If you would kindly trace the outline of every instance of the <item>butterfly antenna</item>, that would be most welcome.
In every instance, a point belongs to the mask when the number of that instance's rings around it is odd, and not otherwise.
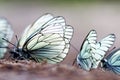
[[[74,45],[70,44],[78,53],[79,51]]]
[[[114,50],[116,47],[111,48],[113,49],[108,50],[108,53]]]
[[[17,35],[15,35],[17,42],[19,41]]]
[[[74,45],[71,44],[72,47],[78,52],[79,52]],[[77,55],[76,56],[72,64],[73,65],[74,65],[76,61]]]
[[[6,39],[5,38],[1,38],[12,45],[16,47],[17,46]]]
[[[114,47],[110,50],[113,50],[117,47]]]
[[[4,48],[11,49],[9,47],[0,47],[0,48]]]

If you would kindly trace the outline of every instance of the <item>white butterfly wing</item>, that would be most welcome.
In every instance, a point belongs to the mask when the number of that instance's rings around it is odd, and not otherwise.
[[[92,50],[93,64],[92,68],[97,68],[100,62],[104,57],[106,53],[113,44],[115,41],[115,35],[113,34],[111,34],[109,35],[101,40],[102,41],[97,42],[97,43],[93,50]]]
[[[5,18],[0,18],[0,48],[1,46],[0,51],[0,58],[3,58],[5,53],[7,50],[6,48],[1,48],[3,47],[7,47],[8,46],[8,42],[7,42],[1,38],[3,38],[6,39],[10,41],[11,41],[13,33],[12,28],[11,30],[11,26]]]
[[[27,28],[23,34],[23,35],[27,35],[26,36],[22,36],[22,37],[19,42],[18,47],[22,47],[25,51],[30,52],[30,55],[35,59],[40,62],[41,60],[42,62],[45,58],[48,62],[49,63],[54,63],[61,62],[65,57],[68,52],[70,43],[69,43],[72,37],[73,32],[73,28],[71,26],[67,26],[63,17],[58,16],[56,17],[52,17],[48,20],[44,22],[44,25],[39,25],[42,21],[41,17],[39,21],[39,19],[33,24],[29,27]],[[35,29],[33,28],[37,26],[39,26],[38,29],[33,31],[33,33],[31,33],[32,31],[30,30]],[[43,15],[49,17],[50,14],[46,15]],[[22,38],[27,37],[24,39]],[[36,25],[37,23],[38,25]]]
[[[52,33],[59,33],[60,34],[61,32],[62,35],[60,36],[64,36],[63,35],[62,28],[65,27],[65,22],[64,18],[59,16],[55,17],[54,17],[50,14],[46,14],[44,15],[37,20],[31,25],[27,27],[22,36],[20,40],[18,46],[19,44],[19,48],[21,46],[22,47],[27,40],[31,38],[29,37],[32,37],[36,34],[40,33],[44,34],[48,33],[47,34],[54,32]],[[62,26],[59,26],[60,25]],[[59,27],[56,27],[57,26]]]
[[[57,63],[62,61],[66,56],[69,50],[70,45],[69,41],[70,40],[68,39],[72,37],[69,37],[68,36],[72,35],[71,36],[73,35],[71,34],[73,31],[72,27],[71,26],[71,31],[65,33],[69,33],[64,36],[67,36],[67,37],[63,38],[61,35],[57,34],[48,34],[40,35],[42,34],[36,35],[33,39],[32,37],[32,41],[31,39],[28,45],[26,45],[26,46],[29,51],[31,56],[37,59],[38,62],[39,60],[39,62],[44,60],[45,58],[48,62],[49,63]]]
[[[92,65],[92,58],[91,51],[94,47],[92,46],[95,46],[97,37],[97,34],[95,30],[91,30],[88,34],[84,41],[80,50],[80,52],[77,57],[77,65],[78,63],[81,67],[82,68],[89,71],[91,69]]]
[[[102,64],[106,65],[108,65],[103,68],[110,70],[119,75],[120,75],[120,49],[118,49],[114,51],[109,54],[106,58],[106,59],[103,60],[107,60]]]
[[[65,31],[64,36],[65,45],[63,50],[61,54],[53,58],[58,59],[57,63],[58,62],[59,62],[63,60],[66,56],[69,50],[70,46],[70,41],[72,37],[73,33],[73,28],[69,25],[65,27]]]
[[[27,39],[28,38],[40,30],[41,30],[41,26],[42,28],[44,24],[45,25],[48,21],[52,19],[54,17],[50,14],[45,14],[45,15],[41,17],[36,21],[34,23],[34,27],[33,24],[28,26],[23,33],[21,38],[19,42],[19,46],[23,46],[23,45]]]

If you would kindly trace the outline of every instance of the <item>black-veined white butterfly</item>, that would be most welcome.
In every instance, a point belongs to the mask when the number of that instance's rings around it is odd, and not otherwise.
[[[22,59],[28,59],[33,60],[37,62],[40,62],[45,60],[49,63],[57,63],[63,61],[63,60],[66,56],[69,50],[70,46],[70,41],[72,37],[73,33],[73,28],[69,25],[67,25],[64,18],[60,16],[54,17],[50,14],[46,14],[44,15],[38,19],[32,24],[27,27],[23,33],[17,44],[15,48],[11,53],[13,57],[13,58]]]
[[[7,50],[6,46],[7,48],[8,46],[8,42],[7,42],[1,38],[4,38],[10,41],[12,38],[13,32],[11,28],[11,26],[7,20],[8,19],[6,19],[2,17],[0,17],[0,58],[3,58]]]
[[[101,67],[107,70],[110,70],[119,75],[120,75],[120,49],[119,49],[112,51],[107,57],[102,60],[101,61],[102,64]]]
[[[115,36],[114,34],[110,34],[106,37],[101,40],[102,41],[97,41],[97,34],[95,30],[91,30],[88,34],[83,42],[81,47],[80,52],[77,57],[77,64],[80,65],[81,69],[82,67],[83,69],[88,71],[94,68],[97,68],[100,62],[103,58],[106,52],[107,50],[108,52],[108,50],[113,44],[115,40]]]

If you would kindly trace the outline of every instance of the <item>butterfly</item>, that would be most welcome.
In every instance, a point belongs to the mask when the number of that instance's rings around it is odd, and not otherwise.
[[[50,63],[54,64],[63,61],[63,60],[66,56],[69,50],[70,46],[70,41],[72,37],[73,33],[73,28],[69,25],[66,24],[65,19],[61,16],[57,16],[55,17],[51,14],[44,14],[43,16],[38,19],[32,24],[27,27],[24,31],[20,39],[19,39],[17,44],[14,49],[10,52],[13,58],[18,59],[24,59],[33,60],[37,62],[41,62],[46,60],[48,62],[46,63]]]
[[[0,58],[3,58],[7,50],[8,44],[9,43],[2,39],[3,38],[4,38],[10,41],[12,39],[13,31],[11,28],[11,26],[9,22],[8,22],[6,18],[0,17]]]
[[[92,69],[97,68],[100,62],[103,58],[106,53],[113,44],[115,40],[115,36],[114,34],[110,34],[106,37],[99,41],[97,41],[97,34],[95,30],[91,30],[86,37],[83,42],[79,53],[77,56],[77,63],[82,69],[83,67],[83,69],[88,71]]]
[[[120,75],[120,49],[115,49],[117,50],[112,51],[107,57],[101,60],[101,67],[105,69],[106,70],[110,70],[119,75]]]

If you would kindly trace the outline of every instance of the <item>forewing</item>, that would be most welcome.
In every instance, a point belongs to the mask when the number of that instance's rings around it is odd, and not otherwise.
[[[65,29],[65,22],[64,18],[60,16],[54,17],[50,14],[46,14],[44,15],[37,20],[31,25],[27,27],[22,36],[18,44],[19,47],[23,47],[26,42],[27,41],[33,37],[37,34],[46,34],[57,33],[61,35],[62,37],[63,35],[63,29]]]
[[[80,52],[77,57],[77,63],[84,69],[89,71],[92,65],[92,58],[91,51],[94,47],[92,46],[95,46],[97,37],[97,34],[95,30],[91,30],[86,37],[84,41],[80,50]]]
[[[8,47],[8,42],[6,42],[6,41],[1,38],[3,38],[9,41],[11,41],[13,33],[12,28],[11,30],[11,26],[8,21],[4,18],[0,18],[0,48],[1,46],[0,51],[0,58],[3,58],[5,53],[7,49],[4,47]],[[2,49],[2,47],[3,47],[3,48]]]
[[[97,43],[93,50],[92,50],[93,64],[93,68],[97,68],[98,66],[98,65],[105,55],[106,53],[113,44],[115,41],[115,35],[113,34],[111,34],[109,35],[101,40],[102,41],[97,42]]]

